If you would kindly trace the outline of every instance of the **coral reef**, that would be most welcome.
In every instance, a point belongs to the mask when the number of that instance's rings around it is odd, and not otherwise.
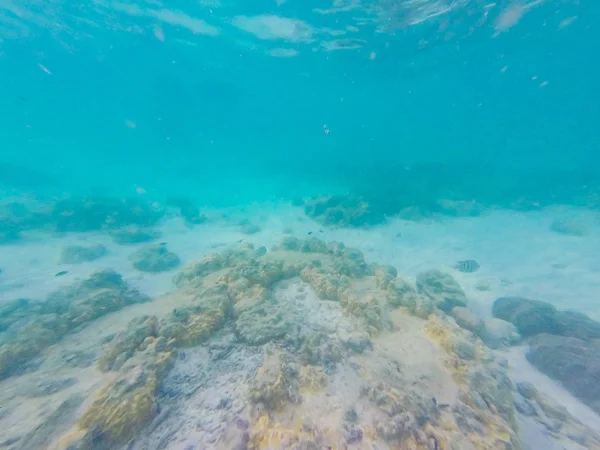
[[[106,247],[100,244],[96,245],[88,246],[80,246],[76,245],[64,247],[61,252],[59,260],[59,263],[64,264],[79,264],[96,260],[106,255],[107,251]]]
[[[152,245],[138,249],[130,257],[131,260],[135,269],[144,272],[159,272],[168,271],[173,269],[180,265],[180,258],[174,253],[169,251],[165,243],[159,243],[161,244]]]

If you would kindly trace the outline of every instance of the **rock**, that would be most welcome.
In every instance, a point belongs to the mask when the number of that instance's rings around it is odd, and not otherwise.
[[[79,420],[79,427],[84,432],[83,436],[79,436],[79,447],[74,447],[83,450],[101,448],[118,448],[132,439],[159,414],[157,398],[159,388],[162,381],[172,366],[174,358],[174,351],[167,347],[158,347],[158,340],[140,352],[126,362],[116,378],[105,388],[100,391],[93,402]]]
[[[556,333],[560,330],[556,317],[556,309],[550,304],[540,301],[527,299],[519,297],[503,297],[497,299],[494,303],[492,311],[494,317],[514,324],[521,336],[526,337],[533,336],[542,333]]]
[[[111,231],[110,234],[115,243],[123,245],[132,244],[136,244],[151,241],[159,238],[161,234],[158,231],[137,226],[130,226]]]
[[[600,341],[587,342],[573,337],[555,336],[548,334],[542,334],[531,339],[530,348],[526,356],[527,360],[539,370],[552,378],[561,382],[566,389],[596,412],[600,414]]]
[[[171,270],[179,266],[181,261],[175,253],[169,251],[166,245],[161,243],[162,244],[153,245],[142,248],[139,249],[130,256],[130,260],[132,260],[134,268],[140,271],[147,272],[162,272]]]
[[[582,340],[589,341],[600,338],[600,323],[593,320],[583,313],[572,311],[559,311],[551,305],[545,302],[517,297],[498,298],[494,303],[493,310],[494,317],[513,323],[523,337],[528,337],[543,333],[574,337]]]
[[[78,245],[63,247],[59,260],[60,264],[80,264],[84,262],[94,261],[106,255],[107,251],[106,247],[100,244],[96,245],[90,246],[76,246]]]
[[[531,383],[527,382],[517,382],[516,385],[517,392],[523,397],[526,399],[531,400],[535,400],[537,396],[537,390]]]
[[[487,346],[493,349],[499,349],[497,348],[507,347],[518,344],[521,339],[521,337],[515,325],[509,322],[497,318],[493,318],[486,321],[485,322],[483,327],[478,334]]]
[[[572,311],[558,311],[556,315],[556,320],[558,324],[559,334],[565,336],[575,337],[585,341],[590,341],[596,339],[600,339],[600,323],[593,320],[583,313]]]
[[[232,301],[227,292],[226,286],[219,285],[206,289],[198,293],[193,293],[188,306],[176,309],[168,316],[161,320],[159,326],[159,335],[179,346],[194,346],[204,342],[223,326],[231,314]],[[184,295],[177,292],[171,295]]]
[[[588,230],[582,222],[574,220],[568,219],[554,219],[550,227],[550,230],[557,233],[565,235],[580,237],[584,237],[588,234]]]
[[[7,375],[15,368],[36,357],[46,348],[54,344],[67,334],[78,329],[99,317],[132,304],[150,301],[149,297],[142,295],[137,290],[130,289],[117,273],[108,270],[94,273],[90,278],[58,290],[50,294],[45,302],[32,302],[25,300],[19,300],[4,307],[7,314],[0,323],[6,330],[2,337],[2,344],[0,348],[0,377]]]
[[[384,222],[386,218],[383,212],[379,211],[363,198],[350,195],[334,195],[336,196],[321,197],[305,202],[305,214],[324,225],[332,225],[352,227],[360,227],[374,225]]]
[[[158,333],[158,322],[156,316],[139,316],[130,321],[124,331],[115,336],[105,349],[98,361],[98,366],[102,371],[117,370],[141,347],[148,337],[154,341]]]
[[[448,314],[454,306],[467,307],[467,300],[464,292],[451,275],[442,272],[438,270],[431,270],[417,275],[417,291],[430,298],[434,303],[436,307]]]
[[[247,223],[248,224],[243,224],[240,229],[242,233],[250,235],[258,233],[263,229],[260,226],[255,224]]]
[[[476,334],[479,335],[481,334],[484,327],[483,321],[480,319],[472,312],[468,309],[464,307],[455,307],[451,310],[450,314],[454,319],[459,326]]]
[[[236,318],[235,325],[236,335],[243,341],[253,345],[260,345],[272,341],[281,339],[287,335],[291,330],[294,324],[294,317],[289,314],[282,306],[286,306],[273,301],[263,301],[258,304],[243,310]]]

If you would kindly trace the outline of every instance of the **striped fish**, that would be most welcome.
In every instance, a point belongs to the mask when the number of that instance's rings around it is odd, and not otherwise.
[[[475,260],[461,260],[463,261],[459,261],[452,267],[455,269],[459,271],[459,272],[468,273],[473,273],[477,271],[480,267],[480,264]]]

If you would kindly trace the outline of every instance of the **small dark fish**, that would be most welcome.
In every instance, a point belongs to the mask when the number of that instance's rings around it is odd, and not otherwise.
[[[437,399],[434,397],[432,397],[432,401],[435,406],[437,406]]]
[[[314,233],[311,231],[307,233],[309,234],[307,235],[310,235]]]
[[[402,235],[399,231],[395,236],[397,238],[403,237],[402,236]]]
[[[318,230],[320,231],[318,232],[323,233],[323,230],[321,229]]]
[[[241,239],[236,242],[239,243],[240,243],[244,240],[242,239]]]
[[[475,260],[462,260],[464,261],[459,261],[452,267],[455,269],[461,272],[466,273],[473,273],[480,269],[480,264]]]
[[[56,272],[55,277],[57,277],[62,276],[67,274],[69,272],[67,271],[61,271],[57,273]]]
[[[159,245],[162,246],[166,246],[167,244],[167,242],[160,242]]]

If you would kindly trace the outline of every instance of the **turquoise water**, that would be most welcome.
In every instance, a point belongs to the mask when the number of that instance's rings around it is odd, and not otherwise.
[[[600,449],[599,273],[600,231],[600,39],[597,32],[600,4],[570,0],[312,0],[159,2],[0,0],[0,449],[104,450],[109,449],[437,449]]]
[[[588,170],[597,163],[598,62],[593,58],[600,46],[592,28],[599,9],[596,5],[549,1],[529,8],[515,26],[495,36],[495,24],[509,3],[453,2],[454,10],[409,27],[426,9],[443,9],[445,2],[416,2],[413,7],[373,2],[326,15],[314,11],[323,4],[265,3],[206,6],[142,4],[135,6],[32,4],[7,4],[3,12],[2,67],[2,161],[40,171],[60,182],[56,190],[85,193],[96,187],[120,195],[133,194],[133,184],[141,185],[159,199],[165,191],[207,194],[211,202],[238,195],[240,201],[291,194],[312,194],[316,185],[349,190],[380,175],[382,166],[391,180],[401,176],[401,168],[426,163],[452,163],[449,173],[466,170],[459,178],[473,177],[472,171],[504,171],[494,182],[507,183],[516,168],[536,174],[551,169]],[[332,42],[349,39],[356,48],[329,50]],[[204,20],[206,29],[195,33],[193,19]],[[160,9],[179,16],[153,18]],[[291,57],[271,56],[285,50]],[[247,177],[253,182],[237,182]]]

